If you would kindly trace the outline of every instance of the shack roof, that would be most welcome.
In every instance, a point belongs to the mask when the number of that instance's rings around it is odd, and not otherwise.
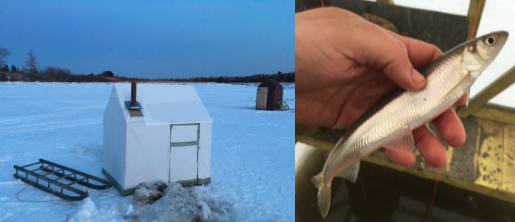
[[[141,83],[137,85],[137,96],[136,100],[141,104],[142,108],[143,117],[147,125],[173,124],[188,123],[213,122],[212,121],[200,98],[196,92],[193,86],[187,85],[153,84],[147,84]],[[130,101],[131,93],[131,84],[117,83],[113,88],[112,96],[118,97],[119,104],[122,108],[127,123],[130,117],[128,110],[124,103],[126,101]]]
[[[282,86],[277,80],[273,79],[266,79],[257,87],[270,87],[277,88],[275,87],[280,88],[278,87],[282,88]]]

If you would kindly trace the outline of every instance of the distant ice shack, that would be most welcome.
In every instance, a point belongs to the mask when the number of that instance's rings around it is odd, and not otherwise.
[[[210,165],[212,130],[212,120],[195,90],[192,86],[180,85],[137,84],[137,90],[135,82],[131,84],[114,84],[107,107],[104,114],[103,128],[104,132],[103,147],[103,172],[121,193],[126,196],[134,193],[134,188],[142,182],[153,183],[160,181],[180,183],[184,186],[209,183],[211,180]]]
[[[277,80],[273,79],[265,79],[258,87],[256,102],[256,110],[281,110],[281,103],[283,99],[283,87]]]

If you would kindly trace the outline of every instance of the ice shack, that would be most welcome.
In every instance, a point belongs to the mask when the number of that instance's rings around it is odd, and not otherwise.
[[[280,103],[283,99],[283,88],[281,84],[277,80],[273,79],[265,79],[258,87],[256,103],[256,110],[280,110]]]
[[[195,90],[192,86],[181,85],[137,84],[132,84],[114,84],[103,120],[103,172],[124,196],[134,193],[134,188],[142,182],[153,183],[160,181],[171,181],[180,183],[184,186],[209,183],[211,179],[210,170],[210,162],[212,131],[212,120]]]

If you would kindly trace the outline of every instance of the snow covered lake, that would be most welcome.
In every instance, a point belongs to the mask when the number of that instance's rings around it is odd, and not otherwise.
[[[184,192],[198,199],[191,202],[184,202],[192,206],[171,204],[172,199],[164,200],[167,196],[152,205],[140,206],[133,202],[133,196],[123,197],[114,187],[104,190],[87,189],[91,198],[71,204],[17,180],[13,177],[15,165],[21,166],[36,162],[41,158],[102,178],[107,179],[101,172],[102,166],[103,116],[113,85],[97,83],[92,84],[32,83],[0,83],[0,221],[65,221],[73,216],[80,221],[126,221],[127,215],[138,215],[128,218],[135,221],[166,220],[174,219],[172,215],[190,208],[202,208],[202,216],[219,213],[218,218],[227,221],[294,221],[295,192],[294,187],[294,111],[255,111],[257,84],[240,85],[220,84],[192,84],[202,100],[213,121],[213,130],[211,164],[212,181],[209,185],[189,187],[185,190],[177,189],[172,192]],[[284,90],[283,98],[294,110],[295,102],[295,84],[283,84]],[[80,185],[73,185],[80,189],[85,189]]]

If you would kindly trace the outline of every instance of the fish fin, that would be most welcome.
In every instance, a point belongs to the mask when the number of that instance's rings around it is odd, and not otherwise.
[[[388,140],[385,144],[382,145],[383,147],[397,151],[405,153],[410,153],[413,151],[414,147],[414,140],[411,128],[410,127],[406,127],[406,129],[401,132],[401,134]]]
[[[469,91],[469,95],[470,97],[470,92],[471,74],[467,74],[463,80],[451,90],[448,92],[444,98],[445,99],[451,99],[456,101],[457,100],[468,90]],[[467,100],[467,107],[468,105],[468,98]]]
[[[336,177],[338,177],[346,179],[354,183],[356,180],[358,175],[360,163],[359,159],[345,169],[336,175]]]
[[[331,195],[331,187],[324,184],[322,178],[322,173],[321,173],[311,178],[311,180],[314,185],[318,188],[318,209],[324,219],[327,215],[330,207]]]
[[[468,107],[469,102],[470,98],[470,89],[469,87],[467,98],[466,105],[465,103],[466,107]]]

